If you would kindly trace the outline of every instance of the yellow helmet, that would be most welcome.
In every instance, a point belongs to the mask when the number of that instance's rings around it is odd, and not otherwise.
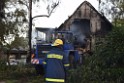
[[[53,46],[63,45],[63,41],[60,39],[56,39],[52,45]]]

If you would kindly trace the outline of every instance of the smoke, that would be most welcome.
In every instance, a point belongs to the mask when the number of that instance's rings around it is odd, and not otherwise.
[[[74,36],[75,38],[76,36],[77,41],[81,43],[84,43],[84,40],[86,37],[83,32],[83,30],[80,24],[78,22],[77,24],[73,23],[71,26],[70,30],[71,30]]]
[[[90,20],[86,19],[75,19],[70,27],[70,29],[76,38],[79,45],[85,47],[87,43],[87,38],[90,37],[91,32],[90,29]]]

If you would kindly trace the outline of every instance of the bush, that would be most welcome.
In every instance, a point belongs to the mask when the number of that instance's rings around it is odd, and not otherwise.
[[[124,27],[115,27],[112,32],[105,37],[104,41],[102,41],[102,42],[98,44],[97,45],[94,52],[93,56],[86,57],[84,65],[83,65],[77,69],[73,71],[71,71],[67,81],[67,83],[123,83],[124,81],[124,70],[123,72],[124,68]],[[98,43],[100,41],[96,42]]]

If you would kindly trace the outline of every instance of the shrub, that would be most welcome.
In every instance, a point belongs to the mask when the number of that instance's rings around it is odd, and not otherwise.
[[[104,41],[98,44],[97,45],[94,52],[93,56],[86,57],[84,65],[83,65],[77,69],[73,71],[70,72],[70,74],[67,79],[67,83],[123,83],[124,81],[124,70],[123,72],[124,68],[124,27],[115,27],[111,33],[110,33],[103,39]],[[99,42],[98,40],[97,44]]]

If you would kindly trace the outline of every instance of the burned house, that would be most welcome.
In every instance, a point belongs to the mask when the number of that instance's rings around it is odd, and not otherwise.
[[[94,48],[95,39],[98,37],[104,37],[108,32],[112,30],[112,24],[107,20],[105,16],[99,13],[89,2],[85,1],[74,11],[74,13],[66,20],[65,21],[65,22],[58,27],[58,30],[66,30],[64,31],[68,30],[73,32],[73,34],[77,39],[80,44],[80,45],[88,43],[86,47],[86,49],[91,50]]]

